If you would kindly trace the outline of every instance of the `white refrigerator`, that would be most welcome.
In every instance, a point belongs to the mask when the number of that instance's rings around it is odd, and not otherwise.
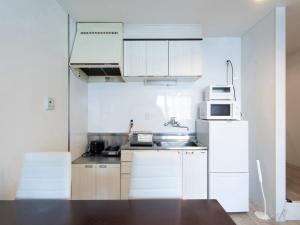
[[[199,142],[207,146],[208,146],[208,193],[209,199],[217,199],[219,202],[227,212],[245,212],[249,211],[249,180],[248,157],[248,121],[220,121],[198,120],[196,122],[197,138]]]

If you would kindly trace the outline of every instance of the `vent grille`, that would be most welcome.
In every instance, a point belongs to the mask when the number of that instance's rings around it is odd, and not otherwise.
[[[93,34],[102,35],[116,35],[120,32],[115,32],[111,31],[113,32],[107,31],[109,32],[80,32],[80,34],[87,35],[92,35],[90,34],[95,35]]]
[[[81,68],[81,69],[86,75],[91,76],[121,76],[121,72],[119,68]]]

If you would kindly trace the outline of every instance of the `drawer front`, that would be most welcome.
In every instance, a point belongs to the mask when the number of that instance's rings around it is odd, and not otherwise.
[[[121,153],[121,161],[125,161],[129,162],[127,161],[132,161],[133,153],[133,151],[131,150],[122,150]]]
[[[131,162],[122,162],[121,165],[121,173],[124,174],[130,174],[131,172]]]

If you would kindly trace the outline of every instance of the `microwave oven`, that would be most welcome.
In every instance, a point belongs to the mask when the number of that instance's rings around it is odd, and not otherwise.
[[[210,85],[204,89],[204,99],[205,101],[216,100],[234,100],[234,89],[233,85]]]
[[[211,120],[240,120],[241,118],[240,111],[236,102],[237,101],[230,101],[214,100],[212,101],[205,101],[200,103],[200,119]]]

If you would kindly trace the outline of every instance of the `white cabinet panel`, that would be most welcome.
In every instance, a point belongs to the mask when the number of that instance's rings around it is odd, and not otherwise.
[[[72,200],[90,200],[95,199],[96,189],[95,190],[96,185],[95,174],[95,166],[91,164],[75,164],[73,165],[72,166]]]
[[[248,172],[248,121],[223,121],[217,122],[213,121],[209,123],[209,157],[210,161],[209,166],[209,172]]]
[[[127,76],[168,76],[168,41],[124,41],[124,75]]]
[[[183,153],[183,198],[186,199],[206,199],[207,197],[207,151],[186,151],[184,152]]]
[[[120,199],[120,165],[118,164],[99,164],[101,165],[97,165],[96,172],[96,199],[103,200],[116,200]]]
[[[172,76],[201,76],[202,74],[202,41],[194,40],[196,41],[169,41],[169,75]]]
[[[217,199],[224,209],[228,212],[245,212],[249,211],[249,177],[248,173],[209,173],[209,199]]]
[[[124,41],[124,75],[127,76],[146,76],[147,70],[146,63],[146,41]]]
[[[168,76],[168,41],[147,41],[146,44],[146,58],[147,62],[146,68],[147,66],[147,76]]]
[[[121,153],[121,199],[124,200],[128,199],[129,195],[130,184],[131,172],[131,164],[133,156],[133,153],[136,151],[134,150],[122,150]],[[180,165],[182,165],[182,151],[178,150],[167,150],[170,151],[174,151],[178,153],[180,158]],[[144,151],[142,150],[135,150],[139,152]],[[182,167],[180,170],[180,173],[182,173]],[[149,152],[149,150],[145,150],[145,152]],[[181,178],[180,183],[182,183],[182,179]],[[162,152],[166,151],[164,150],[160,151]]]
[[[190,77],[202,76],[202,41],[198,40],[174,41],[169,41],[124,41],[124,77],[146,77],[157,76],[162,77],[167,76]]]

